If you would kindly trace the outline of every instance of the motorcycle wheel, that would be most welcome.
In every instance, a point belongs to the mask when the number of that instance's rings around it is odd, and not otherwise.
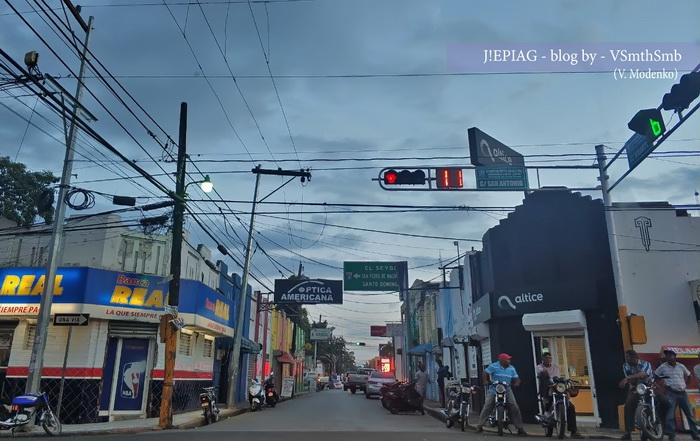
[[[356,394],[356,390],[355,388],[351,388],[350,390],[352,394]]]
[[[50,436],[57,436],[61,434],[62,430],[62,426],[59,420],[54,414],[51,409],[46,409],[43,416],[42,423],[42,427],[46,433]]]
[[[213,422],[213,418],[211,409],[210,407],[206,407],[204,411],[204,416],[205,424],[208,425],[212,423]]]
[[[566,413],[564,405],[565,403],[561,402],[557,404],[556,414],[557,416],[557,431],[559,439],[564,439],[566,427]]]
[[[460,407],[460,417],[461,431],[464,432],[466,427],[468,423],[469,407],[468,405],[463,405],[461,406]]]
[[[395,415],[399,413],[398,408],[395,406],[390,406],[389,409],[391,413]]]
[[[548,425],[545,425],[545,436],[549,438],[550,437],[552,437],[554,429],[554,426],[550,424],[546,424]]]
[[[649,407],[645,405],[637,407],[635,414],[635,421],[641,432],[642,437],[646,437],[649,441],[661,441],[663,437],[663,425],[661,419],[657,417],[656,423],[653,422],[653,416]]]
[[[503,436],[505,424],[505,410],[503,406],[499,406],[498,408],[497,406],[497,430],[498,436]]]

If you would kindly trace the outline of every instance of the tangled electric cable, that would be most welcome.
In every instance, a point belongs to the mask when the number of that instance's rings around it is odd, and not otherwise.
[[[72,187],[66,194],[64,201],[71,209],[78,210],[83,210],[92,208],[95,204],[95,198],[93,193],[89,191],[80,188]],[[82,195],[82,202],[78,203],[70,202],[77,195]]]

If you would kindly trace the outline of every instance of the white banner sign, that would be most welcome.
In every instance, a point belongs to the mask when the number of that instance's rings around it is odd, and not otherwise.
[[[331,329],[325,328],[312,328],[310,334],[310,340],[326,340],[330,339],[332,331]]]

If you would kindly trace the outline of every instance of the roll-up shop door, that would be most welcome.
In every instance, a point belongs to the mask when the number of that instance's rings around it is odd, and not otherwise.
[[[155,323],[150,323],[131,321],[110,321],[108,333],[109,337],[122,338],[149,338],[156,339],[158,335],[159,324]]]

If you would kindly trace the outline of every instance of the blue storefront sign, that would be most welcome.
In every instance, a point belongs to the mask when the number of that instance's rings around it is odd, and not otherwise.
[[[169,282],[163,277],[105,270],[92,268],[78,267],[74,268],[59,268],[55,281],[53,313],[60,312],[90,313],[92,317],[125,320],[158,321],[168,300]],[[182,279],[180,287],[180,298],[178,312],[189,316],[201,326],[222,333],[229,333],[234,326],[235,315],[233,301],[207,286],[197,281]],[[0,315],[36,315],[44,286],[45,268],[0,268]]]

